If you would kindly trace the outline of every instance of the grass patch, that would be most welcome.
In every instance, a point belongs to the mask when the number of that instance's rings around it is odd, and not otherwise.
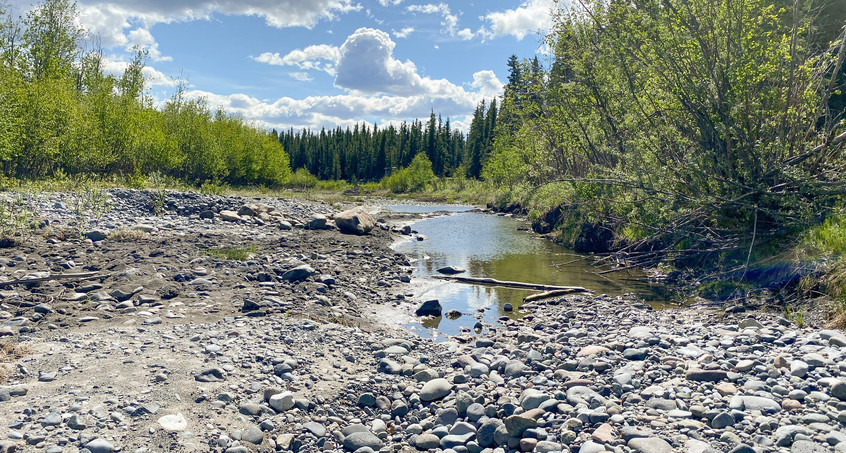
[[[145,232],[137,229],[126,227],[120,227],[110,232],[107,239],[118,242],[134,242],[148,238],[150,236]]]
[[[246,247],[225,247],[208,249],[205,253],[210,256],[223,259],[243,261],[248,259],[257,253],[256,247],[251,245]]]

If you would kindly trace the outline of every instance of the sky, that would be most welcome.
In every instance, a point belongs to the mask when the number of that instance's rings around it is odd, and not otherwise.
[[[88,48],[98,42],[107,57],[107,70],[120,75],[131,59],[135,47],[148,51],[146,73],[149,93],[159,104],[172,96],[181,81],[189,97],[204,97],[212,107],[239,114],[260,127],[279,130],[347,126],[363,121],[381,125],[428,118],[432,109],[464,131],[478,102],[500,95],[508,74],[506,60],[512,53],[523,59],[544,54],[543,36],[552,26],[551,12],[556,0],[447,0],[435,3],[413,0],[77,0],[80,25],[89,33]],[[18,13],[32,7],[31,0],[11,0]]]

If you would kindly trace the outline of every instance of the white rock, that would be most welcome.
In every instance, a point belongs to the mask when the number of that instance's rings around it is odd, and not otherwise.
[[[181,413],[166,415],[158,419],[158,423],[160,424],[162,428],[168,431],[182,431],[187,429],[187,421]]]

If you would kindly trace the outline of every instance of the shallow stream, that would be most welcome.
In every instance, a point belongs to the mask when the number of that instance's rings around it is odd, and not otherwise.
[[[416,206],[397,205],[384,207],[391,212],[422,213],[445,212],[442,216],[421,220],[411,225],[412,229],[425,236],[426,240],[418,241],[413,238],[396,244],[394,248],[409,257],[414,267],[414,277],[423,279],[438,275],[437,269],[447,266],[455,266],[467,270],[460,276],[485,277],[503,280],[554,285],[580,286],[593,291],[595,295],[619,296],[628,293],[634,293],[643,300],[658,306],[668,303],[669,295],[661,292],[663,286],[648,283],[642,273],[633,271],[598,275],[592,257],[578,254],[557,244],[532,234],[527,223],[510,217],[473,212],[471,207],[443,206]],[[454,321],[443,316],[407,326],[425,336],[456,335],[472,331],[477,320],[496,325],[501,317],[517,318],[521,316],[519,309],[524,297],[539,291],[438,281],[419,296],[420,300],[438,299],[445,312],[455,309],[463,314]],[[512,304],[513,311],[505,311],[506,304]]]

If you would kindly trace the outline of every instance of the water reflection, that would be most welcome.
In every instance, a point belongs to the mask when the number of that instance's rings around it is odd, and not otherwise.
[[[420,221],[411,227],[429,238],[424,241],[407,241],[399,243],[395,248],[412,259],[416,277],[438,276],[437,269],[449,265],[461,267],[467,270],[462,276],[482,277],[542,284],[580,286],[613,296],[633,292],[647,297],[658,297],[651,286],[641,279],[641,274],[623,272],[612,274],[608,277],[596,274],[589,257],[579,255],[553,242],[538,238],[525,231],[526,224],[511,218],[474,212],[461,212]],[[517,317],[521,315],[517,311],[524,297],[537,291],[444,282],[423,294],[422,299],[439,299],[445,311],[456,309],[464,314],[456,320],[440,319],[425,321],[420,327],[437,330],[447,335],[454,335],[471,329],[478,319],[494,324],[501,316]],[[503,309],[506,303],[512,304],[515,310],[509,313]],[[429,211],[444,211],[441,206],[429,207]],[[401,211],[401,206],[394,209]]]

